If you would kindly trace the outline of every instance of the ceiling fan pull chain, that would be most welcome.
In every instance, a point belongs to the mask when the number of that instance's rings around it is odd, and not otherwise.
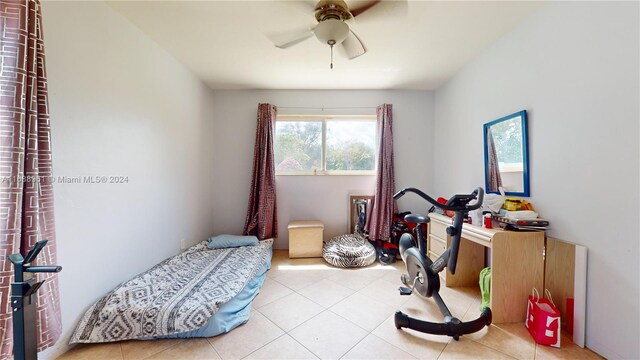
[[[333,45],[330,45],[330,54],[331,52],[330,59],[330,68],[332,71],[333,67]]]
[[[336,41],[334,40],[329,40],[328,39],[327,44],[330,45],[330,68],[332,71],[333,67],[333,47],[336,43]]]

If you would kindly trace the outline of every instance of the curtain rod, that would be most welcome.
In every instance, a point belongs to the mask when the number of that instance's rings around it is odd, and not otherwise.
[[[375,109],[378,107],[325,107],[293,107],[279,106],[275,106],[279,109],[302,109],[323,110],[335,110],[354,109]]]

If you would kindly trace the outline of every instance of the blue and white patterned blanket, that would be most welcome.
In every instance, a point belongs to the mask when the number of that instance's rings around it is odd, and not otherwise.
[[[267,259],[274,240],[266,240],[255,246],[212,250],[208,249],[205,241],[193,246],[177,255],[162,262],[151,269],[121,284],[89,308],[79,322],[70,340],[70,344],[79,343],[95,343],[147,338],[191,331],[202,327],[218,310],[220,306],[235,297],[256,274],[260,270]]]

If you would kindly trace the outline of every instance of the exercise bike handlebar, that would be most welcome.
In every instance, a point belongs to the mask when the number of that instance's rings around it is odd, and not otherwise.
[[[468,211],[475,210],[481,207],[483,202],[484,192],[483,188],[481,187],[476,188],[470,195],[455,195],[448,200],[446,204],[442,204],[417,188],[409,187],[410,188],[405,188],[395,194],[393,199],[397,200],[403,196],[408,192],[411,192],[416,194],[433,205],[444,210],[457,211]],[[467,203],[473,199],[476,199],[475,203],[471,204]]]

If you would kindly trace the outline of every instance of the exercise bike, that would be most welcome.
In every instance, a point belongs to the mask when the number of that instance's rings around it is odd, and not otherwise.
[[[407,273],[401,276],[401,280],[405,286],[399,288],[400,295],[410,295],[415,292],[424,297],[432,297],[438,306],[444,317],[444,323],[436,323],[415,319],[399,311],[395,313],[394,321],[397,329],[408,328],[430,334],[451,336],[458,341],[460,336],[476,332],[491,324],[492,316],[490,308],[484,308],[479,318],[466,323],[453,316],[439,294],[440,284],[439,272],[447,268],[451,274],[455,274],[463,222],[469,211],[480,208],[483,202],[484,190],[479,186],[473,193],[466,195],[454,195],[443,205],[420,190],[415,188],[405,188],[394,195],[394,199],[399,199],[409,191],[416,194],[436,207],[454,212],[453,225],[447,228],[447,234],[451,236],[450,247],[446,249],[442,255],[433,261],[426,256],[427,240],[423,230],[423,224],[429,223],[429,216],[409,214],[404,217],[405,221],[419,224],[414,229],[417,242],[417,247],[412,235],[408,233],[403,234],[398,242],[401,256],[406,265]],[[476,201],[470,205],[471,200]]]

